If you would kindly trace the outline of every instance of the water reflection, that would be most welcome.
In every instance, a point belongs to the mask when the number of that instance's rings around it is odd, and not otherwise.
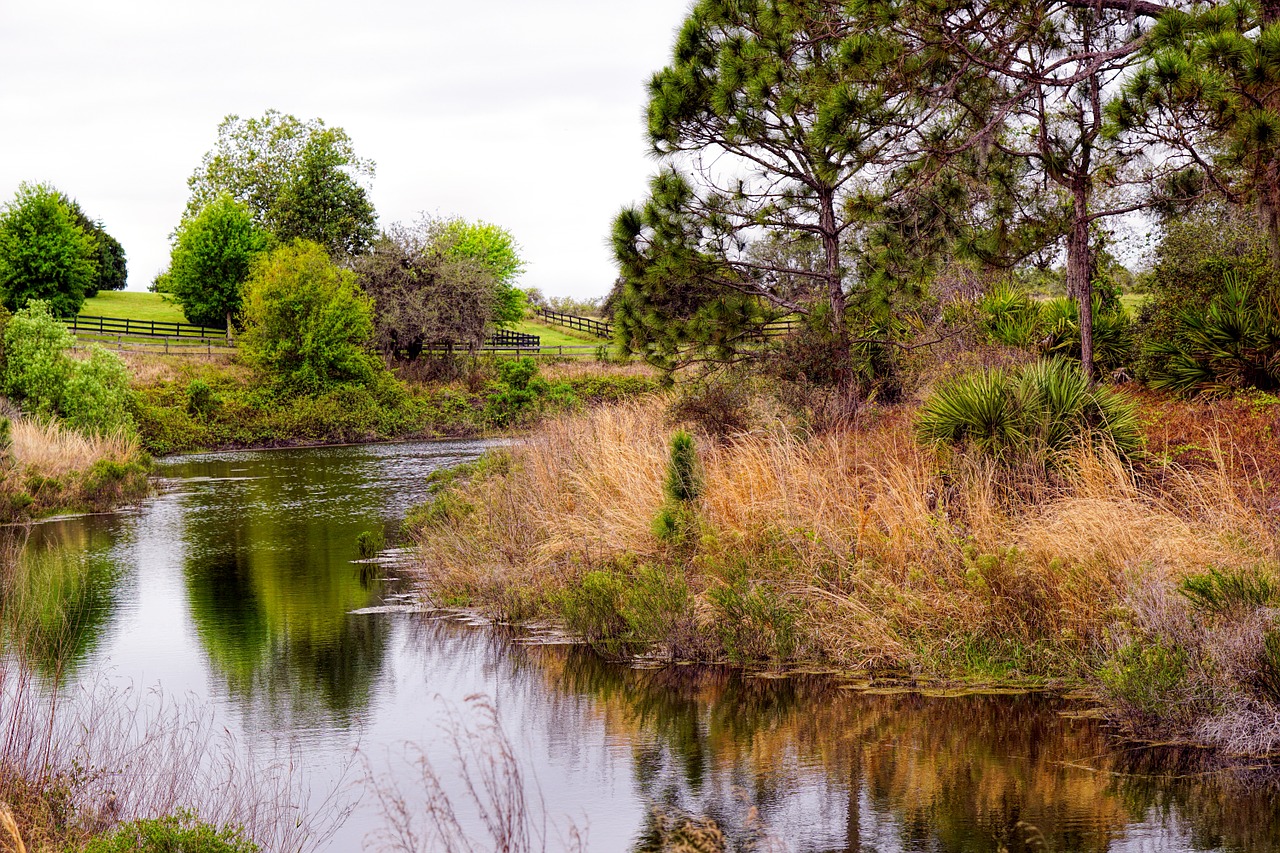
[[[425,472],[421,465],[406,465],[383,448],[337,449],[201,457],[172,464],[166,473],[187,480],[190,490],[183,502],[181,529],[184,579],[192,620],[210,662],[232,698],[265,710],[279,720],[287,717],[302,725],[320,725],[325,721],[348,725],[367,709],[386,654],[388,623],[350,614],[381,602],[387,587],[377,567],[358,562],[356,539],[364,531],[390,532],[411,501],[421,497]],[[476,455],[474,448],[441,448],[428,457],[443,464]]]
[[[80,520],[54,521],[32,528],[6,528],[0,550],[5,556],[4,572],[9,578],[0,597],[4,647],[20,653],[27,664],[51,682],[59,683],[78,672],[98,645],[120,599],[123,573],[111,552],[119,540],[108,519],[99,519],[85,523]],[[23,554],[20,576],[15,573],[19,551]]]

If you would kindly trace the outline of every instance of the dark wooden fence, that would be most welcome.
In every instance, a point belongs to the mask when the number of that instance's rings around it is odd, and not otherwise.
[[[507,330],[498,330],[484,342],[484,347],[507,347],[536,348],[541,346],[541,336]]]
[[[181,323],[158,321],[145,321],[129,319],[91,316],[72,317],[68,324],[71,330],[78,333],[138,337],[195,338],[226,338],[226,330]]]
[[[535,313],[549,322],[607,339],[612,338],[612,324],[604,321],[557,312],[546,308],[538,308]]]

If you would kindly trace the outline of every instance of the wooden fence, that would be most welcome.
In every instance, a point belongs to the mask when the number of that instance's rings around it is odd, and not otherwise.
[[[196,338],[210,339],[226,337],[226,330],[183,323],[159,321],[148,321],[119,318],[92,316],[77,316],[70,319],[68,325],[72,332],[102,335],[119,335],[133,337]]]
[[[552,323],[607,339],[612,339],[612,324],[592,318],[560,313],[546,308],[540,308],[535,311],[536,315]]]

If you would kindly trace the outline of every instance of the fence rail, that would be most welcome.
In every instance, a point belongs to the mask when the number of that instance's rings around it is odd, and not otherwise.
[[[541,336],[507,330],[498,330],[490,337],[485,340],[484,345],[500,347],[508,346],[531,347],[541,347]]]
[[[540,308],[535,311],[536,315],[545,319],[552,323],[607,339],[612,338],[612,323],[580,316],[561,313],[545,308]]]
[[[225,330],[183,323],[159,321],[148,321],[119,318],[92,316],[77,316],[70,319],[68,325],[72,332],[105,335],[121,335],[133,337],[196,338],[205,339],[226,338]]]

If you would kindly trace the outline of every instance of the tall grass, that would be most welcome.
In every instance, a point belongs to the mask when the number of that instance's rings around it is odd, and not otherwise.
[[[12,423],[12,453],[17,464],[28,471],[35,471],[46,477],[61,478],[87,470],[95,463],[105,459],[118,462],[127,462],[140,456],[140,445],[137,438],[122,432],[106,435],[90,435],[74,430],[55,421],[25,418],[20,418]]]
[[[1278,558],[1276,533],[1223,467],[1192,472],[1174,467],[1139,474],[1109,449],[1078,448],[1073,464],[1039,488],[1014,492],[1003,489],[999,467],[978,457],[949,467],[938,453],[915,443],[909,411],[889,411],[866,427],[817,435],[796,434],[780,421],[720,444],[699,441],[705,479],[694,546],[674,547],[655,535],[651,521],[663,506],[670,428],[663,400],[647,400],[550,421],[515,451],[509,472],[466,484],[420,533],[422,582],[430,594],[487,608],[502,619],[554,615],[590,571],[609,571],[630,582],[655,568],[688,585],[691,614],[710,643],[690,645],[713,658],[731,656],[716,626],[725,620],[724,602],[758,602],[760,631],[773,630],[794,615],[793,656],[911,677],[1082,678],[1093,672],[1106,646],[1109,625],[1136,579],[1172,580],[1188,574]]]

